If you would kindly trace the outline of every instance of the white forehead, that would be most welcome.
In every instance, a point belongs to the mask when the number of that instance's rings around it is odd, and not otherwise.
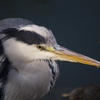
[[[18,30],[22,30],[35,32],[40,35],[46,38],[47,37],[49,37],[53,35],[51,31],[52,30],[49,30],[46,28],[42,26],[34,25],[27,25],[23,27],[18,28],[20,29]]]

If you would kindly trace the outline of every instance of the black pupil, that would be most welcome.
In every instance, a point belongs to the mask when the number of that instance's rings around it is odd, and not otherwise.
[[[42,49],[42,47],[40,46],[37,47],[40,49]]]

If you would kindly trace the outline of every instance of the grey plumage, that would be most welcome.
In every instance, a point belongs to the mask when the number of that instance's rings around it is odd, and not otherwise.
[[[51,76],[53,75],[52,72],[52,68],[50,71],[49,68],[47,61],[34,61],[34,63],[32,65],[33,68],[29,67],[28,69],[27,66],[24,66],[24,69],[17,70],[19,71],[18,73],[16,70],[12,69],[13,70],[9,72],[9,76],[8,81],[9,83],[6,84],[5,91],[5,96],[4,100],[24,100],[22,99],[27,100],[37,100],[41,98],[49,92],[52,88],[53,87],[56,80],[57,75],[56,75],[54,80]],[[59,73],[57,72],[59,71],[55,72],[55,73]],[[37,76],[38,71],[39,73]],[[47,67],[47,69],[44,68]],[[21,70],[23,72],[20,72]],[[26,70],[27,72],[27,73],[25,72]],[[56,70],[58,70],[57,68]],[[52,81],[52,85],[51,83]],[[36,67],[38,68],[35,68]]]
[[[15,63],[13,63],[13,62],[9,55],[8,55],[4,52],[4,48],[6,51],[6,47],[2,46],[4,47],[2,48],[4,53],[2,54],[1,55],[1,59],[4,54],[7,60],[8,59],[10,59],[8,66],[7,69],[11,68],[10,69],[6,74],[2,76],[2,72],[0,75],[5,79],[2,81],[1,79],[2,89],[3,93],[2,93],[0,98],[2,98],[4,100],[37,100],[41,98],[47,94],[52,88],[54,85],[57,78],[59,71],[56,62],[51,60],[40,60],[42,59],[35,60],[31,62],[22,62],[16,63],[18,59],[14,58],[13,59]],[[9,38],[14,38],[19,39],[21,35],[21,33],[19,34],[18,32],[20,32],[20,27],[23,27],[27,25],[34,25],[33,23],[27,20],[18,18],[10,18],[12,19],[7,19],[0,21],[0,29],[1,33],[0,35],[2,38],[4,34],[4,37],[9,35],[12,32],[13,35],[15,35],[14,31],[12,31],[12,28],[15,29],[19,30],[17,31],[16,36],[11,36],[5,41],[9,41]],[[46,40],[46,44],[48,44],[50,43],[50,39]],[[35,39],[31,39],[31,41],[34,40],[34,42],[36,38],[32,37]],[[0,43],[3,45],[5,45],[5,43]],[[5,68],[1,65],[1,68]],[[10,31],[6,29],[11,29]],[[26,33],[25,32],[23,29],[24,33]],[[45,30],[48,32],[50,31]],[[49,33],[48,36],[50,36],[49,34],[51,33]],[[53,36],[52,34],[51,37],[52,35],[51,39]],[[28,39],[27,37],[24,38]],[[14,53],[17,52],[16,50]],[[31,37],[32,36],[28,37],[31,38]],[[6,82],[3,82],[4,80]],[[17,36],[20,35],[19,37]],[[11,45],[13,44],[8,44]],[[27,32],[29,31],[25,31]],[[7,35],[6,33],[7,31]],[[44,38],[46,39],[48,38]],[[47,42],[48,40],[49,42]],[[31,43],[30,45],[32,45]],[[4,61],[3,63],[5,63]],[[12,58],[12,55],[11,56]],[[40,74],[37,74],[38,73]]]
[[[0,22],[0,32],[5,29],[12,28],[18,28],[22,26],[29,25],[33,24],[34,23],[30,21],[25,19],[19,18],[10,18],[2,20]]]

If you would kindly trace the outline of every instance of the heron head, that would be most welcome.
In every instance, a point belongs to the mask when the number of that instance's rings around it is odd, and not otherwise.
[[[34,25],[28,25],[22,26],[18,28],[9,28],[2,31],[2,35],[3,33],[7,39],[2,43],[4,44],[3,46],[5,50],[5,54],[9,57],[10,57],[11,60],[16,59],[14,60],[19,59],[21,61],[31,61],[41,59],[46,59],[59,60],[66,61],[77,62],[81,63],[86,64],[97,66],[100,66],[100,62],[95,60],[91,58],[75,52],[61,46],[57,44],[56,40],[52,32],[46,28],[42,26],[38,26],[33,24]]]

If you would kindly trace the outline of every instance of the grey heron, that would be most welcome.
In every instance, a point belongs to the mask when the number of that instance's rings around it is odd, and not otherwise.
[[[10,19],[5,19],[0,21],[0,100],[38,100],[45,96],[48,92],[50,92],[55,84],[56,81],[59,74],[59,69],[56,60],[66,61],[84,63],[82,64],[87,64],[95,66],[100,66],[100,62],[91,58],[75,52],[61,46],[57,44],[56,40],[51,30],[49,30],[45,27],[36,25],[30,21],[20,18],[8,18]]]

